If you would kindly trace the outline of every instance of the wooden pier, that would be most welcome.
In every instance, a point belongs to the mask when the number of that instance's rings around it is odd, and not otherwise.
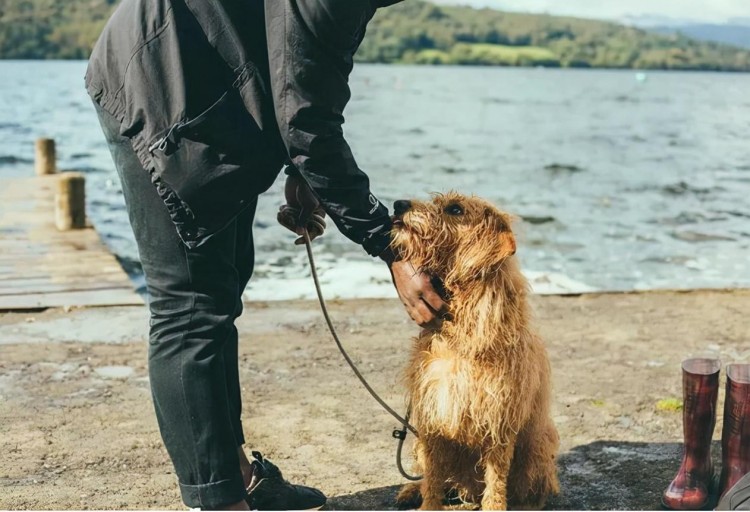
[[[85,220],[84,177],[76,173],[56,173],[54,158],[54,143],[44,140],[37,143],[36,175],[25,178],[0,178],[0,310],[26,310],[59,307],[75,307],[143,304],[143,300],[135,291],[132,283],[117,260],[101,240],[93,227]]]

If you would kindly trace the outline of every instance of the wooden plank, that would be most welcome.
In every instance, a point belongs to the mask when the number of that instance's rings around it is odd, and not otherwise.
[[[83,229],[62,232],[56,229],[54,213],[54,192],[59,175],[24,178],[0,179],[0,308],[17,310],[67,306],[91,306],[125,304],[142,304],[143,300],[134,292],[133,285],[118,262],[90,225]]]
[[[100,258],[105,257],[114,261],[117,261],[113,256],[106,254],[102,254],[96,247],[85,251],[62,251],[51,249],[48,251],[42,252],[37,250],[23,251],[13,251],[0,253],[0,262],[16,261],[20,258],[27,260],[39,260],[43,259],[52,261],[58,258],[92,258],[96,257]]]
[[[17,267],[13,270],[3,274],[3,279],[16,278],[21,278],[24,276],[35,276],[42,275],[55,276],[63,279],[74,278],[78,276],[89,276],[94,277],[98,275],[107,275],[114,272],[119,274],[122,278],[122,270],[116,262],[105,266],[101,266],[97,272],[92,271],[86,272],[85,265],[75,265],[73,262],[66,266],[60,265],[56,266],[52,265],[40,264],[21,267]],[[122,281],[127,282],[127,277]]]
[[[51,264],[57,266],[61,266],[71,262],[85,262],[89,264],[102,263],[102,264],[117,263],[116,259],[110,255],[89,251],[78,254],[74,253],[70,254],[54,253],[46,255],[38,255],[34,254],[26,255],[16,254],[8,256],[4,255],[0,256],[0,265],[7,266],[11,265],[16,266],[29,267],[35,264]],[[93,272],[97,271],[95,266],[89,269]]]
[[[44,240],[36,240],[32,238],[27,230],[22,239],[11,239],[7,237],[0,238],[0,252],[13,251],[35,250],[40,251],[46,248],[53,248],[57,250],[82,250],[98,248],[100,241],[96,239],[92,239],[88,240],[82,237],[77,237],[71,240],[71,237],[63,238],[44,237]]]
[[[21,295],[49,293],[86,292],[84,291],[121,289],[124,290],[132,290],[131,286],[125,286],[122,282],[78,283],[54,283],[47,281],[38,282],[32,281],[26,281],[26,282],[9,286],[4,286],[0,287],[0,296]]]
[[[126,288],[130,287],[128,283],[123,283],[121,276],[115,274],[111,274],[106,276],[102,275],[90,276],[74,278],[61,278],[54,276],[44,276],[40,278],[7,280],[0,280],[0,295],[7,295],[24,292],[31,289],[39,292],[50,291],[65,291],[65,289],[73,289],[77,290],[86,289],[97,289],[103,287],[121,287]]]
[[[98,243],[81,243],[74,245],[68,242],[64,241],[57,242],[53,241],[40,242],[29,240],[29,245],[25,246],[0,247],[0,255],[19,254],[35,254],[39,255],[52,254],[70,254],[92,252],[96,253],[102,251],[102,246]]]
[[[0,310],[21,310],[57,307],[113,306],[118,305],[143,305],[143,300],[131,290],[117,289],[110,290],[96,290],[81,292],[15,295],[6,295],[0,296]]]

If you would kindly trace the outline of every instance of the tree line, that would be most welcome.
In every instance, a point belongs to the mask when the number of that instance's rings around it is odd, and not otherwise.
[[[750,71],[750,51],[710,42],[701,42],[679,34],[663,35],[608,22],[546,15],[513,13],[489,9],[437,5],[421,0],[407,0],[402,3],[379,11],[368,27],[368,33],[356,57],[358,61],[384,63],[569,67]],[[0,0],[0,59],[86,59],[108,18],[119,0]]]

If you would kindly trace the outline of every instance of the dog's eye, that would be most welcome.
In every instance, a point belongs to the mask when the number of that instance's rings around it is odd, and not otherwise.
[[[460,204],[451,204],[444,209],[445,213],[455,216],[463,215],[464,211]]]

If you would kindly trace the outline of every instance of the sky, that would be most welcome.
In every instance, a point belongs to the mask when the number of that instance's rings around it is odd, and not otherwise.
[[[689,20],[716,23],[726,22],[732,18],[750,18],[750,0],[585,0],[440,0],[441,3],[459,3],[482,7],[486,6],[506,10],[536,12],[545,12],[551,14],[606,19],[621,19],[634,16],[663,16],[682,21]]]

